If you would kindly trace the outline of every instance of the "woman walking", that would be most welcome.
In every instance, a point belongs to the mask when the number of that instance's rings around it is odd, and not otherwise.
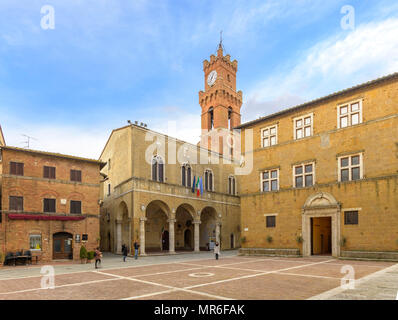
[[[95,251],[95,269],[98,269],[98,262],[101,265],[102,252],[99,249],[101,248],[97,247]]]
[[[126,245],[123,245],[123,250],[122,248],[123,252],[123,262],[126,262],[126,259],[128,255],[128,249]]]
[[[218,260],[220,252],[220,247],[218,242],[216,242],[214,248],[214,252],[216,260]]]

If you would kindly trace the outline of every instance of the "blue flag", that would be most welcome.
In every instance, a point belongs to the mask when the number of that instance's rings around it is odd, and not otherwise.
[[[201,195],[203,195],[203,181],[201,176],[200,181],[200,187]]]

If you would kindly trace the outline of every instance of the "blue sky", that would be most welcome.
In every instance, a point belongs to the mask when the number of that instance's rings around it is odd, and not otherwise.
[[[97,158],[101,151],[112,129],[125,125],[128,119],[147,123],[149,128],[167,133],[168,121],[179,121],[176,137],[195,143],[200,139],[200,107],[198,103],[198,91],[204,88],[202,61],[216,51],[219,39],[219,31],[223,29],[225,50],[238,62],[238,89],[243,90],[244,100],[241,117],[246,121],[388,74],[398,71],[398,2],[390,0],[331,1],[283,0],[262,1],[200,0],[0,0],[0,124],[3,128],[7,144],[23,147],[24,133],[38,139],[31,141],[30,148]],[[55,12],[55,30],[42,30],[40,23],[43,15],[40,11],[43,5],[53,5]],[[342,30],[340,23],[343,15],[340,10],[345,4],[355,7],[355,30]]]

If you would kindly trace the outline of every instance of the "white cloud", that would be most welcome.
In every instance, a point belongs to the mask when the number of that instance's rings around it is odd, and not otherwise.
[[[296,62],[294,66],[289,69],[289,63],[282,67],[283,71],[269,76],[248,92],[245,104],[242,110],[246,121],[258,116],[259,112],[259,105],[269,106],[262,111],[261,115],[269,114],[289,107],[282,104],[278,106],[276,103],[295,102],[299,103],[319,97],[398,71],[398,39],[397,35],[398,25],[398,18],[360,25],[353,31],[349,33],[343,32],[317,44],[302,54]],[[290,99],[295,96],[298,99]]]

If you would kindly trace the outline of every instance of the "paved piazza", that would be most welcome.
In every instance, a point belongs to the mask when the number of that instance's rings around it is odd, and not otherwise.
[[[53,289],[41,289],[42,276],[40,273],[42,266],[29,266],[5,267],[0,270],[0,299],[25,300],[37,299],[84,300],[89,299],[200,300],[228,300],[232,299],[275,300],[292,299],[296,300],[313,299],[382,299],[389,300],[396,299],[398,288],[398,265],[390,262],[339,260],[328,257],[296,258],[266,257],[238,257],[236,251],[222,252],[220,260],[216,261],[211,253],[189,254],[179,254],[171,256],[150,256],[137,259],[130,258],[123,264],[121,256],[105,254],[101,269],[95,270],[93,264],[70,264],[54,263],[55,277]],[[345,265],[351,266],[355,272],[355,289],[341,289],[341,278],[346,275],[340,272]]]

